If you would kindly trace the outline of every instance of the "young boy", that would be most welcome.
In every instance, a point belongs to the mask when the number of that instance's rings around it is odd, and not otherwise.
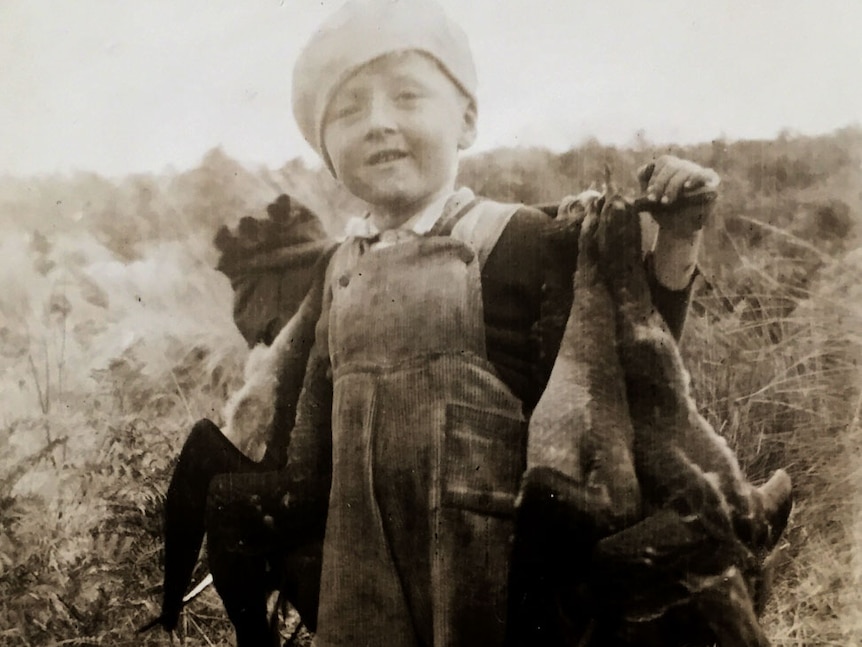
[[[526,424],[547,382],[572,300],[572,273],[577,252],[577,230],[561,228],[539,209],[477,200],[469,190],[455,188],[459,152],[474,143],[477,125],[476,74],[466,37],[431,0],[350,1],[319,29],[304,49],[294,69],[294,113],[302,133],[336,178],[368,207],[367,214],[351,223],[348,238],[336,249],[313,296],[320,313],[308,361],[289,370],[305,372],[302,393],[282,426],[292,428],[287,456],[256,463],[242,456],[210,422],[199,423],[184,449],[168,495],[165,604],[161,623],[172,630],[203,533],[203,501],[213,476],[223,471],[236,474],[220,478],[220,499],[251,498],[281,541],[295,545],[323,540],[318,605],[306,605],[306,618],[316,615],[317,645],[500,645],[505,639],[514,504],[526,461]],[[678,338],[685,318],[706,206],[673,214],[673,205],[688,192],[718,183],[714,171],[665,155],[644,170],[640,178],[651,200],[667,214],[647,262],[653,303]],[[234,555],[219,587],[242,645],[261,644],[268,632],[258,584],[266,565]],[[185,533],[193,537],[184,547],[176,537]],[[234,542],[248,546],[256,540],[250,536]]]

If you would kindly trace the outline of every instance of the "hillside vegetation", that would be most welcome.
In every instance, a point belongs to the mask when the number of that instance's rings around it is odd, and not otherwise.
[[[218,256],[211,242],[219,227],[249,215],[265,217],[264,207],[281,192],[290,193],[318,212],[334,234],[357,205],[325,172],[292,160],[279,170],[245,168],[215,148],[191,171],[110,179],[87,173],[58,177],[0,178],[0,507],[0,643],[7,645],[157,645],[168,640],[156,632],[139,638],[133,629],[157,612],[161,580],[161,508],[173,461],[193,421],[205,416],[220,422],[221,405],[238,383],[247,349],[233,323],[230,282],[213,269]],[[862,130],[850,128],[822,137],[783,136],[773,141],[714,142],[670,151],[717,169],[723,180],[721,200],[707,230],[696,294],[683,344],[700,408],[738,451],[749,476],[756,481],[781,465],[791,473],[797,488],[797,505],[784,543],[766,623],[775,646],[862,644],[862,444],[859,352],[862,347]],[[661,152],[644,143],[620,150],[591,141],[560,155],[537,149],[505,149],[465,158],[460,180],[487,197],[531,203],[554,202],[601,179],[608,164],[618,182],[635,192],[635,168]],[[230,630],[216,595],[210,589],[184,613],[182,627],[188,645],[230,645]]]

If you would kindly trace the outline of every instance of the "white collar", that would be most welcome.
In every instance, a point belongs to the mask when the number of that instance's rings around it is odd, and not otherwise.
[[[458,209],[474,198],[472,191],[463,188],[456,191],[444,193],[421,211],[413,216],[397,228],[411,230],[416,234],[423,235],[429,232],[444,215],[454,209]],[[380,230],[375,226],[368,213],[361,217],[351,217],[346,224],[344,232],[345,237],[371,238],[379,234]]]
[[[453,194],[453,192],[446,192],[437,198],[423,210],[416,214],[401,225],[401,228],[410,229],[416,234],[423,235],[429,232],[441,217],[443,214],[446,203]]]

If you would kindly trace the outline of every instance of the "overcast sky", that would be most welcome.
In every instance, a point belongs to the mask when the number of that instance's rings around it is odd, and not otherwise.
[[[442,0],[449,13],[469,34],[480,74],[478,150],[503,145],[543,145],[562,151],[592,135],[608,143],[628,143],[640,128],[653,143],[706,141],[722,135],[732,138],[772,138],[783,128],[814,135],[862,121],[862,0]],[[294,157],[314,158],[296,129],[290,110],[290,73],[298,51],[322,19],[341,4],[341,0],[41,0],[0,0],[0,173],[25,174],[79,169],[111,175],[195,166],[205,152],[217,145],[244,163],[277,166]]]

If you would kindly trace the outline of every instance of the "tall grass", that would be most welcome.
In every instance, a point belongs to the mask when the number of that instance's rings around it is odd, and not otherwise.
[[[731,277],[701,293],[696,303],[703,315],[692,317],[684,342],[698,401],[715,426],[731,441],[751,479],[765,479],[775,468],[785,467],[794,480],[796,507],[779,553],[778,574],[765,621],[774,644],[790,646],[862,644],[862,596],[860,592],[859,494],[862,483],[859,417],[862,380],[862,255],[859,251],[832,258],[808,248],[808,242],[799,240],[793,255],[769,257],[770,272],[763,271],[764,258],[750,257],[751,250],[741,252],[739,271],[747,273],[745,292],[733,291],[740,283]],[[802,288],[794,281],[775,278],[790,275],[782,270],[799,263],[801,253],[816,256],[819,277]]]
[[[230,283],[213,269],[217,253],[209,243],[218,227],[248,215],[264,216],[263,207],[279,189],[289,190],[329,218],[325,226],[336,232],[352,204],[324,173],[293,162],[276,171],[250,172],[215,150],[196,169],[176,176],[137,176],[113,181],[91,175],[18,181],[0,178],[0,533],[0,645],[161,645],[166,639],[155,632],[139,638],[133,629],[157,612],[161,579],[161,509],[173,462],[192,421],[205,416],[218,422],[222,405],[239,380],[247,348],[232,322]],[[749,476],[758,481],[780,466],[791,472],[796,488],[796,508],[783,544],[775,586],[765,621],[775,645],[862,645],[862,510],[862,436],[860,426],[860,351],[862,347],[862,252],[853,250],[853,234],[862,218],[862,154],[849,146],[862,138],[854,131],[831,138],[755,143],[693,147],[688,156],[718,167],[726,183],[716,227],[709,231],[703,255],[704,283],[699,287],[682,345],[701,409],[735,447]],[[461,175],[475,188],[494,197],[548,202],[587,185],[609,160],[616,170],[636,168],[636,155],[591,143],[558,157],[542,151],[508,151],[467,162]],[[182,616],[188,645],[230,645],[232,635],[216,594],[210,589]]]

